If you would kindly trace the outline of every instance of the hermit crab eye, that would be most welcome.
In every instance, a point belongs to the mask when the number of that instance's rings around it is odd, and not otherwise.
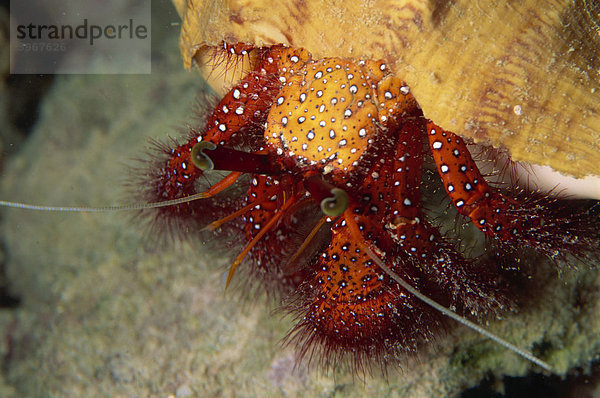
[[[192,147],[191,154],[191,159],[194,165],[201,170],[205,171],[214,169],[214,164],[212,160],[203,152],[205,149],[212,150],[216,149],[216,145],[214,143],[206,141],[200,141]]]
[[[336,217],[340,215],[345,211],[348,206],[349,200],[347,193],[343,190],[338,188],[334,188],[330,191],[333,197],[328,197],[321,200],[320,205],[322,211],[325,215],[329,216]]]

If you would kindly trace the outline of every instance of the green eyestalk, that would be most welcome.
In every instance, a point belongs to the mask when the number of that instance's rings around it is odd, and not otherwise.
[[[338,188],[334,188],[330,191],[333,197],[328,197],[321,200],[320,205],[321,210],[323,214],[328,216],[335,217],[340,216],[347,208],[349,203],[349,199],[347,193],[343,190]]]
[[[206,155],[203,151],[206,150],[215,150],[217,146],[213,143],[208,141],[201,141],[194,145],[191,151],[191,159],[194,165],[201,170],[205,171],[214,169],[214,164],[210,157]]]

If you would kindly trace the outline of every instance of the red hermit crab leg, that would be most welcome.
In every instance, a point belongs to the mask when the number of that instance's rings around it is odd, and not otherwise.
[[[362,182],[350,195],[351,203],[331,229],[332,237],[328,246],[315,262],[313,277],[303,285],[298,293],[301,303],[297,308],[301,321],[289,335],[301,345],[303,355],[314,356],[314,343],[318,343],[334,356],[343,355],[344,350],[352,350],[357,364],[400,350],[414,351],[418,342],[432,337],[431,327],[437,324],[437,315],[429,306],[491,338],[541,366],[548,368],[547,364],[491,334],[434,301],[431,296],[453,303],[452,297],[458,291],[469,306],[474,307],[481,303],[483,308],[494,305],[494,298],[487,297],[481,288],[487,281],[477,279],[458,254],[437,235],[427,230],[420,211],[418,186],[420,177],[421,149],[419,144],[422,132],[416,119],[398,127],[387,144],[397,143],[395,149],[380,147],[382,156],[373,165]],[[436,279],[447,283],[434,282],[435,288],[430,290],[428,283]],[[317,184],[318,179],[310,179]]]
[[[570,253],[578,257],[585,257],[597,243],[596,235],[597,229],[584,210],[570,209],[565,205],[568,201],[550,197],[536,192],[528,194],[523,190],[514,194],[503,194],[489,186],[473,160],[463,140],[452,132],[443,130],[428,120],[427,128],[430,147],[445,189],[459,213],[470,218],[475,226],[487,235],[516,248],[523,243],[539,251],[552,258],[563,257]]]
[[[287,200],[279,211],[269,220],[267,224],[263,226],[259,232],[246,246],[243,250],[236,258],[233,263],[230,267],[227,277],[226,283],[226,287],[228,287],[235,272],[237,268],[244,258],[256,244],[264,235],[270,231],[287,211],[299,200],[298,195]]]
[[[186,143],[172,150],[166,163],[163,174],[159,176],[159,182],[164,197],[178,197],[191,194],[195,180],[202,176],[204,170],[214,168],[208,161],[203,162],[198,156],[203,156],[203,150],[217,150],[216,158],[227,159],[224,153],[218,156],[219,152],[225,151],[222,147],[217,149],[216,145],[237,139],[241,139],[240,134],[247,134],[252,135],[245,130],[258,123],[262,123],[261,112],[266,112],[267,106],[260,101],[251,102],[251,98],[259,94],[269,96],[277,91],[279,83],[265,76],[261,79],[249,78],[234,87],[217,106],[215,110],[207,122],[205,130],[199,139],[197,134]],[[231,159],[237,167],[244,161],[236,161],[240,157],[235,155]],[[200,160],[200,167],[191,167],[191,166]],[[216,146],[210,148],[210,143]],[[262,87],[268,88],[264,92]],[[259,117],[255,118],[257,111]],[[196,147],[195,153],[191,151]],[[224,167],[221,163],[218,167]],[[247,116],[243,113],[248,112]]]
[[[203,175],[203,168],[192,167],[191,151],[199,142],[209,142],[216,145],[226,145],[230,147],[237,145],[243,145],[260,146],[264,124],[268,111],[274,100],[275,95],[279,92],[282,82],[278,73],[279,62],[282,57],[289,57],[291,50],[281,46],[277,46],[267,49],[255,49],[258,53],[254,68],[222,98],[209,117],[202,134],[192,131],[193,137],[186,143],[168,152],[168,158],[160,173],[154,179],[159,180],[151,184],[158,186],[149,191],[149,199],[153,201],[173,199],[194,194],[194,182]],[[230,50],[248,52],[247,46],[232,46]],[[235,168],[239,170],[243,162],[236,161],[237,156],[233,156],[230,161],[236,163]],[[227,163],[230,157],[221,156]],[[205,146],[197,149],[206,150],[211,149]],[[223,164],[216,168],[222,169]],[[220,152],[225,149],[215,149]],[[160,194],[159,198],[155,197]]]
[[[343,213],[348,204],[348,197],[345,191],[332,186],[317,176],[310,175],[303,182],[305,187],[310,192],[313,199],[319,203],[323,213],[329,216],[337,216]],[[243,259],[258,242],[277,225],[281,218],[294,213],[296,210],[296,205],[301,206],[302,204],[301,199],[305,193],[300,193],[285,201],[281,207],[272,211],[272,216],[265,225],[261,225],[259,231],[236,258],[231,266],[227,277],[226,286],[228,286],[237,268]],[[298,251],[293,257],[297,257]],[[251,204],[256,204],[255,200]]]
[[[350,350],[358,364],[394,353],[414,350],[419,343],[432,338],[432,329],[439,324],[439,315],[420,300],[423,295],[459,308],[461,311],[484,312],[502,307],[502,298],[496,298],[497,289],[490,274],[479,275],[472,262],[463,259],[452,244],[426,222],[421,210],[419,185],[421,178],[423,119],[415,116],[403,119],[389,113],[386,125],[386,140],[375,141],[373,150],[378,156],[367,160],[360,172],[363,176],[349,192],[349,206],[332,227],[330,243],[312,264],[312,276],[301,286],[295,296],[294,311],[302,319],[289,336],[301,345],[303,355],[315,355],[315,342],[334,356],[341,356]],[[391,275],[395,275],[419,289],[421,295],[413,295],[411,290],[404,289]],[[350,177],[341,173],[336,180],[341,186]],[[375,264],[382,257],[391,274]],[[393,96],[391,89],[384,98],[389,101]],[[352,225],[360,232],[353,234]],[[372,245],[377,249],[364,250]]]
[[[247,162],[236,154],[231,156],[225,154],[226,148],[243,147],[256,150],[264,146],[263,133],[267,113],[274,101],[274,97],[280,90],[284,77],[279,74],[279,63],[283,58],[300,62],[310,55],[306,52],[295,52],[283,46],[276,46],[269,48],[251,49],[247,46],[226,46],[225,51],[235,53],[253,51],[253,69],[223,97],[210,115],[201,133],[192,129],[192,137],[186,142],[172,149],[164,145],[158,145],[160,158],[143,174],[149,181],[144,185],[143,196],[147,202],[177,201],[177,206],[164,207],[153,214],[153,219],[149,221],[154,230],[162,230],[166,229],[186,237],[191,227],[190,223],[194,223],[200,228],[205,227],[211,214],[221,218],[232,212],[226,202],[216,200],[195,204],[185,200],[181,204],[179,200],[186,197],[195,198],[200,185],[203,190],[209,181],[203,178],[207,169],[215,168],[204,155],[211,150],[207,147],[196,148],[204,159],[192,158],[192,149],[200,142],[224,146],[216,149],[215,160],[223,159],[224,164],[219,164],[216,168],[251,172],[274,171],[261,169],[263,163],[257,159]],[[232,185],[235,175],[231,175],[229,181],[222,181],[215,187],[208,188],[211,194],[199,196],[203,199]],[[244,169],[246,163],[256,166],[255,170]],[[199,160],[202,166],[194,168],[194,162]]]

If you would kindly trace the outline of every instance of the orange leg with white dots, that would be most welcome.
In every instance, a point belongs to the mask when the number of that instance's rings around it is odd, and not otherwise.
[[[443,130],[432,122],[428,120],[427,128],[429,143],[437,168],[445,189],[459,213],[470,218],[477,227],[488,236],[495,237],[503,241],[510,240],[520,235],[524,228],[522,222],[524,218],[524,214],[518,212],[519,206],[516,200],[510,198],[494,190],[488,185],[471,156],[463,140],[452,132]]]
[[[235,145],[241,143],[254,142],[257,137],[262,137],[262,129],[268,112],[274,100],[275,95],[280,91],[283,79],[280,77],[279,70],[283,62],[304,62],[309,55],[306,51],[295,51],[285,46],[274,46],[270,48],[254,48],[250,46],[241,44],[232,46],[225,46],[224,51],[236,55],[246,55],[253,51],[257,53],[255,59],[254,68],[222,98],[209,117],[202,131],[201,140],[211,142],[217,145]],[[202,171],[194,167],[190,155],[191,150],[200,139],[198,133],[194,129],[192,138],[187,142],[173,149],[165,166],[165,172],[161,190],[165,198],[173,199],[194,193],[194,181],[203,175]]]

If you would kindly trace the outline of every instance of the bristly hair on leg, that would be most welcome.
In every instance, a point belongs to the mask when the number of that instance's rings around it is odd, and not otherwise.
[[[519,180],[519,176],[533,173],[531,166],[526,163],[513,161],[507,149],[496,148],[486,145],[475,144],[472,140],[464,139],[472,158],[476,163],[482,176],[483,176],[489,185],[498,189],[507,188]]]
[[[208,239],[216,233],[223,233],[225,229],[214,232],[201,231],[204,227],[217,218],[237,209],[241,201],[234,195],[215,198],[208,198],[166,207],[138,210],[133,215],[133,219],[143,225],[144,229],[148,231],[147,237],[155,244],[165,244],[180,240],[193,239]],[[193,185],[183,188],[180,192],[168,194],[162,188],[169,174],[177,171],[167,169],[167,162],[181,144],[189,141],[198,135],[198,131],[194,127],[187,126],[187,134],[182,134],[183,139],[175,139],[171,137],[164,141],[153,139],[149,141],[149,147],[143,157],[135,159],[136,165],[130,169],[130,176],[125,185],[126,190],[129,194],[130,202],[139,203],[151,203],[177,199],[189,196],[205,191],[217,180],[223,177],[223,173],[219,172],[211,173],[210,177],[204,175]],[[215,96],[205,92],[198,101],[199,111],[196,118],[195,124],[201,126],[205,125],[209,116],[216,106],[218,100]]]
[[[592,215],[589,207],[578,208],[568,199],[559,198],[551,192],[542,193],[538,190],[532,192],[513,182],[508,190],[491,187],[479,170],[468,150],[463,139],[451,132],[441,129],[429,120],[427,126],[429,143],[438,168],[438,174],[443,182],[448,195],[452,200],[455,207],[461,214],[470,218],[473,224],[488,236],[516,249],[524,245],[528,246],[551,258],[569,260],[569,254],[577,258],[597,257],[599,241],[597,230],[597,218]]]
[[[498,211],[501,207],[505,220],[512,220],[512,229],[513,239],[496,241],[499,246],[509,251],[518,252],[524,244],[555,261],[571,264],[573,258],[582,261],[597,259],[600,251],[600,236],[596,229],[600,219],[600,205],[597,201],[573,198],[558,184],[548,191],[541,190],[535,182],[535,170],[530,164],[512,161],[508,154],[494,149],[488,149],[500,155],[500,165],[496,160],[494,167],[499,167],[498,175],[503,179],[490,184],[498,192],[491,195],[490,201],[496,203]],[[506,176],[510,180],[508,185],[503,180]]]
[[[514,233],[516,240],[501,243],[512,247],[514,251],[524,243],[557,262],[566,262],[569,266],[574,258],[580,261],[590,261],[597,260],[600,252],[600,234],[597,229],[600,222],[600,205],[597,201],[578,199],[568,199],[537,191],[532,192],[522,188],[515,188],[510,196],[520,206],[508,206],[505,211],[508,218],[520,220],[520,228],[515,228]]]
[[[141,224],[148,232],[147,236],[151,242],[158,244],[171,243],[175,241],[198,239],[204,240],[211,234],[201,230],[207,225],[211,223],[218,214],[226,213],[239,206],[232,197],[220,198],[208,198],[187,203],[152,209],[145,209],[137,211],[133,214],[133,219]],[[132,169],[130,181],[126,185],[131,197],[138,202],[151,203],[177,199],[164,196],[157,187],[157,183],[163,176],[164,164],[172,150],[178,144],[175,140],[170,144],[151,139],[150,143],[151,147],[140,167]],[[207,190],[218,177],[215,172],[212,178],[202,177],[193,190],[182,192],[180,197],[190,196]]]
[[[215,46],[208,49],[209,53],[206,56],[206,60],[204,64],[208,71],[207,79],[214,78],[225,82],[230,85],[237,81],[244,75],[253,69],[255,60],[259,50],[253,46],[240,43],[234,45],[230,45],[224,42],[219,46]]]

